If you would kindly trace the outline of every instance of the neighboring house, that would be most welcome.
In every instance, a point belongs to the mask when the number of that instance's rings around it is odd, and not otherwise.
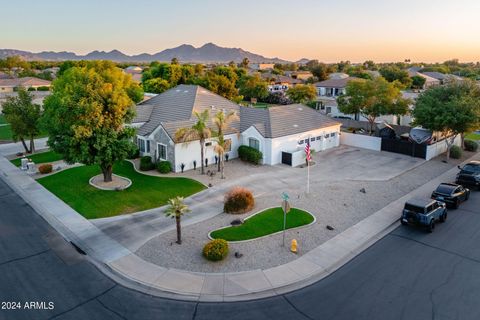
[[[142,74],[143,70],[141,67],[137,66],[130,66],[122,70],[124,71],[124,72],[131,75],[133,80],[136,82],[140,83],[142,79]]]
[[[23,77],[25,78],[2,79],[0,79],[0,92],[13,92],[19,87],[23,87],[27,89],[32,88],[37,89],[40,87],[51,87],[51,81],[49,81],[33,77]]]
[[[11,79],[12,77],[8,74],[4,72],[0,71],[0,79]]]
[[[200,165],[200,146],[199,141],[180,142],[175,140],[175,134],[179,128],[190,128],[196,121],[193,111],[201,112],[208,109],[212,118],[218,112],[234,112],[239,116],[239,120],[233,122],[225,135],[225,139],[231,139],[231,148],[227,152],[230,159],[238,157],[238,147],[243,144],[248,145],[263,152],[263,163],[271,165],[281,163],[281,151],[291,151],[304,147],[305,139],[312,139],[312,148],[318,151],[338,146],[339,140],[340,123],[312,109],[302,105],[289,105],[259,109],[240,106],[199,86],[193,85],[180,85],[137,105],[137,114],[131,125],[137,128],[137,142],[141,155],[151,155],[154,161],[166,160],[170,161],[175,172],[181,171],[181,165],[185,164],[185,170],[193,169],[195,160],[199,169]],[[208,139],[205,144],[205,157],[210,165],[215,163],[215,139]]]
[[[291,77],[291,78],[305,81],[313,77],[313,74],[309,71],[285,71],[285,75]]]
[[[274,68],[274,63],[250,63],[249,66],[250,69],[258,71],[261,70],[273,70]]]
[[[425,83],[422,89],[426,89],[432,87],[432,86],[436,86],[441,84],[441,81],[432,77],[429,76],[424,73],[420,73],[418,70],[418,67],[412,67],[411,69],[410,67],[407,71],[410,77],[419,76],[425,78]]]
[[[304,82],[303,81],[286,76],[282,75],[278,75],[270,73],[262,73],[261,76],[264,79],[269,82],[268,89],[269,92],[274,92],[272,93],[279,92],[283,93],[285,92],[291,87],[293,87],[298,84],[302,84]]]
[[[347,82],[354,80],[361,80],[360,78],[352,77],[347,76],[342,78],[332,78],[322,81],[314,83],[314,84],[317,89],[317,96],[322,97],[330,97],[335,98],[344,94],[347,86]]]
[[[441,85],[454,81],[462,81],[465,79],[461,77],[456,75],[450,74],[445,74],[438,72],[423,72],[421,73],[427,76],[439,80]]]

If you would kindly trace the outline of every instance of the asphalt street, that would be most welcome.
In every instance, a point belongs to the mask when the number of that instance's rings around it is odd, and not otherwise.
[[[480,319],[480,192],[474,192],[470,200],[462,205],[459,210],[450,210],[447,223],[437,225],[434,234],[427,234],[423,230],[410,227],[399,227],[330,276],[304,289],[277,297],[246,302],[230,303],[202,303],[175,301],[151,296],[125,288],[109,279],[65,241],[17,195],[0,180],[0,319],[230,319],[410,319]]]

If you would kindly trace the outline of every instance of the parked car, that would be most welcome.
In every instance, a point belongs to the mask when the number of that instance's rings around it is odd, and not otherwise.
[[[480,189],[480,161],[471,161],[462,167],[458,166],[460,171],[457,175],[456,179],[456,183],[465,186],[470,186],[475,188]]]
[[[450,183],[441,183],[433,193],[432,192],[431,198],[439,201],[444,202],[449,206],[455,208],[455,209],[459,207],[460,203],[465,201],[469,199],[470,194],[470,190],[467,188],[465,188],[461,185]]]
[[[442,202],[436,200],[430,199],[415,199],[408,200],[405,204],[400,221],[404,225],[411,224],[420,226],[425,227],[428,232],[433,232],[435,225],[436,221],[445,222],[447,218],[447,211],[446,204]]]

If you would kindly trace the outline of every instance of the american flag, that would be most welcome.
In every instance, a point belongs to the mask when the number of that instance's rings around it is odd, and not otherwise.
[[[305,147],[306,159],[307,161],[311,161],[311,155],[310,144],[309,140],[310,140],[309,138]]]

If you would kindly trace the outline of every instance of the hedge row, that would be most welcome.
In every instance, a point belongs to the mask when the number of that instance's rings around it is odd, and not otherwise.
[[[241,160],[253,163],[254,164],[260,164],[262,159],[263,159],[263,155],[260,151],[248,146],[244,145],[243,145],[238,148],[238,150],[239,156]]]

